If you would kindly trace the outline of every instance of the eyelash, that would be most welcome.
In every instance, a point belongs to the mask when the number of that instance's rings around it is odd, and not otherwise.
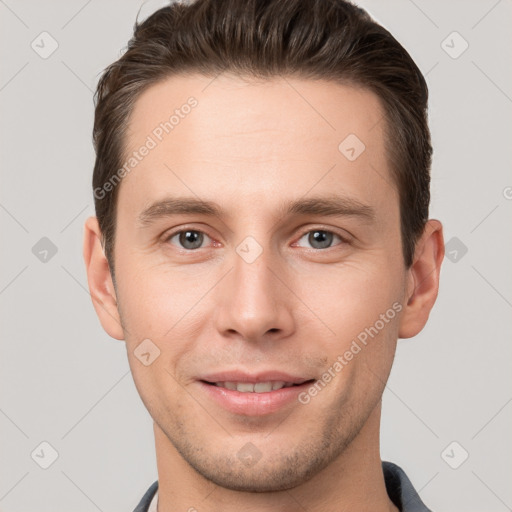
[[[320,251],[324,252],[334,248],[339,245],[350,244],[348,237],[344,236],[337,232],[330,229],[326,229],[322,227],[316,227],[318,228],[309,229],[301,233],[296,243],[302,239],[306,235],[312,232],[319,231],[335,235],[341,240],[341,243],[323,249],[305,248],[313,251]],[[198,229],[188,228],[185,227],[178,230],[172,232],[164,237],[164,243],[168,243],[171,239],[180,234],[189,231],[206,235],[209,238],[213,240],[214,239],[204,231]],[[196,249],[187,249],[182,247],[178,247],[181,251],[188,252],[197,252],[204,247],[200,247]]]

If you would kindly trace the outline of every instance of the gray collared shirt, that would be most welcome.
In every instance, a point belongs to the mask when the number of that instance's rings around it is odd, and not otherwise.
[[[382,464],[387,492],[391,500],[398,508],[402,512],[432,512],[421,500],[409,479],[403,470],[396,464],[389,462],[383,461]],[[155,481],[146,492],[133,512],[156,512],[156,507],[158,495],[158,481]]]

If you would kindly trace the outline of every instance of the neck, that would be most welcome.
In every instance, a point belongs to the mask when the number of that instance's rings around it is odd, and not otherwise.
[[[154,423],[155,442],[159,483],[158,496],[158,512],[173,512],[177,510],[199,510],[203,512],[237,512],[242,508],[247,512],[257,511],[276,512],[296,512],[299,508],[311,512],[337,512],[353,510],[379,512],[399,512],[388,497],[386,491],[379,450],[380,403],[372,413],[359,433],[345,449],[329,465],[306,481],[291,489],[267,493],[243,492],[221,487],[206,479],[195,471],[182,457],[158,425]]]

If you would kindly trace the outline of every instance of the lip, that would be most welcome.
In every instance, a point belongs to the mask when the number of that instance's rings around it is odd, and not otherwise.
[[[275,371],[270,370],[254,374],[250,374],[238,371],[226,371],[205,375],[198,378],[198,380],[212,382],[250,382],[254,383],[272,381],[282,381],[297,384],[301,384],[312,379],[312,377],[306,377],[289,374],[285,372]]]
[[[298,395],[314,383],[314,379],[307,379],[280,372],[265,372],[255,375],[250,375],[239,372],[222,372],[206,376],[198,381],[202,391],[212,401],[224,409],[237,415],[254,416],[262,416],[274,413],[294,402],[298,404]],[[250,392],[241,392],[217,386],[207,382],[264,382],[273,380],[294,383],[294,386],[262,393]]]

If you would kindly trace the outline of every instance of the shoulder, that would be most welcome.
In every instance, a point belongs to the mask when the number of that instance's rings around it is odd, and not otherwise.
[[[391,500],[398,507],[401,512],[432,512],[422,501],[405,472],[397,465],[391,462],[383,461],[382,465],[387,492]]]

